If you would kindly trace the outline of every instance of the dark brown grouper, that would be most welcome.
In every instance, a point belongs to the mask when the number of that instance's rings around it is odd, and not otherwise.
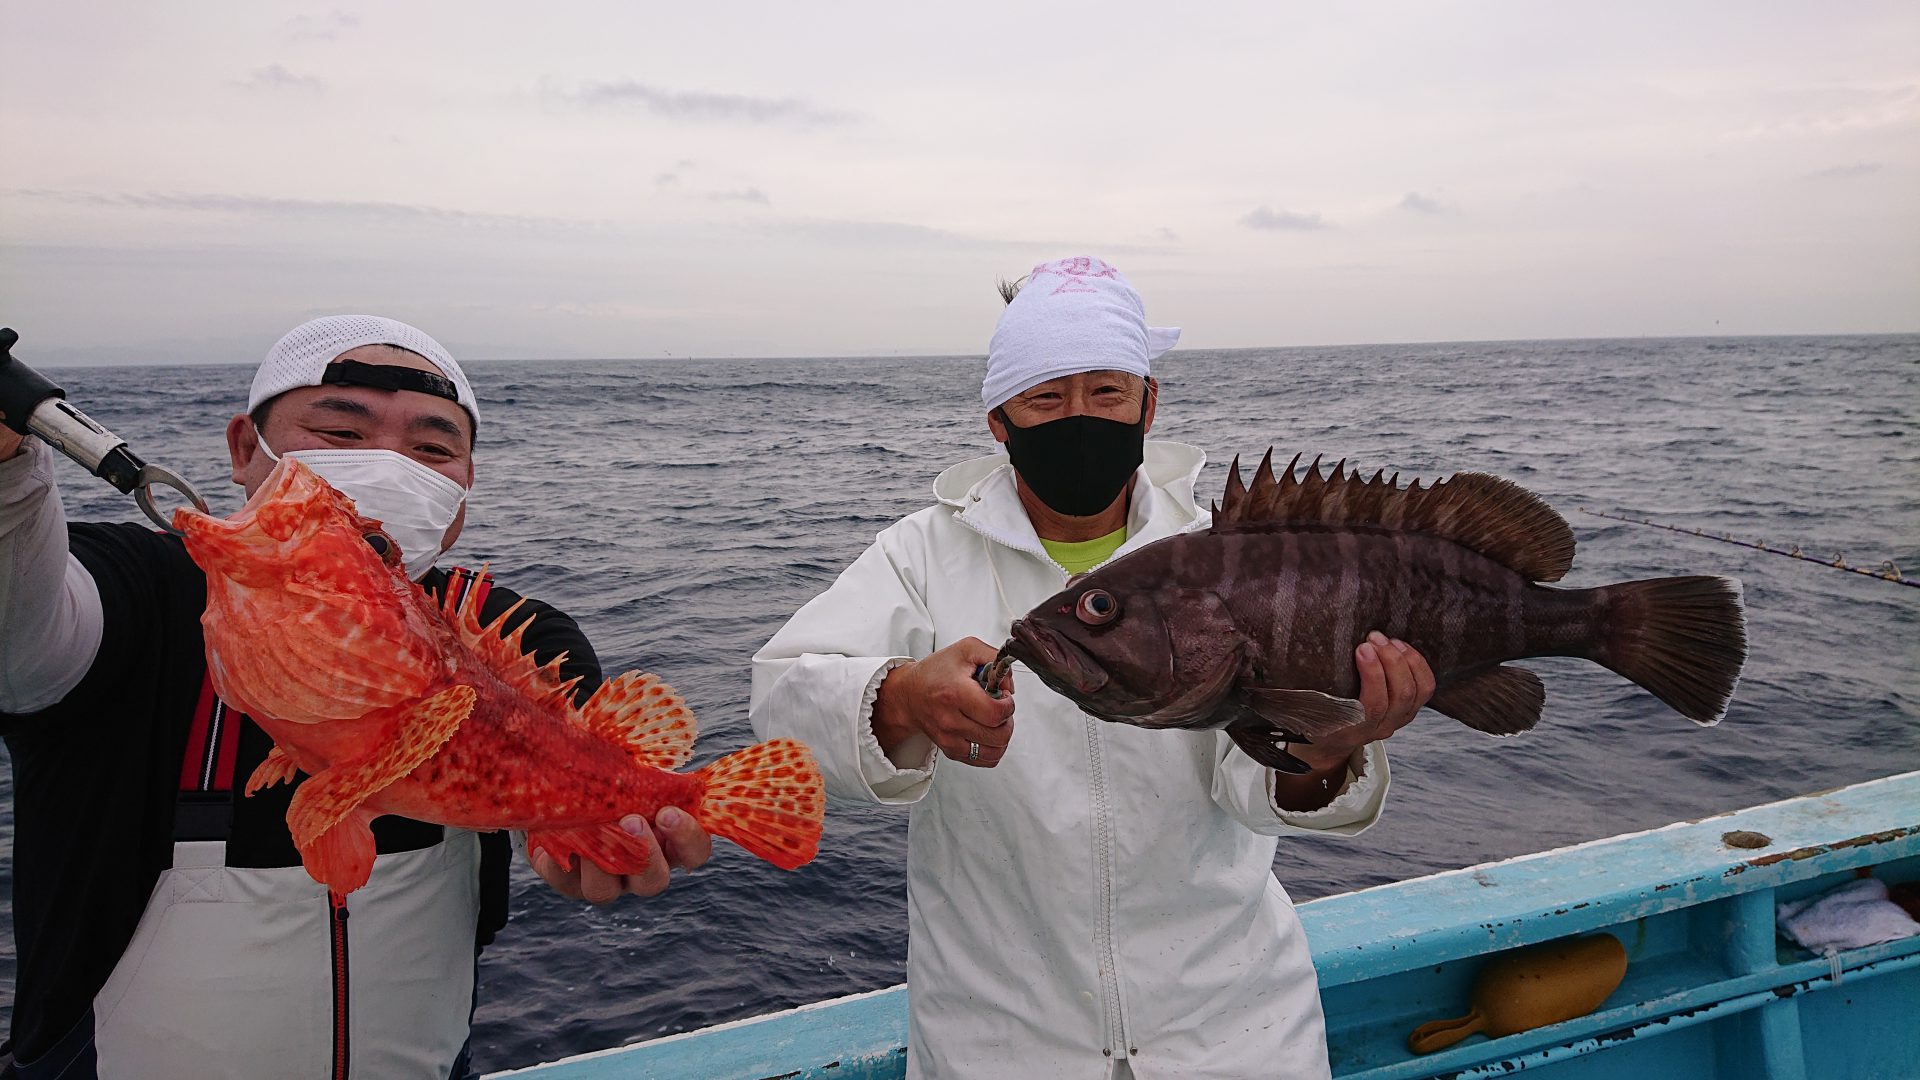
[[[1284,748],[1363,721],[1353,651],[1372,629],[1405,641],[1429,661],[1438,682],[1430,707],[1491,735],[1515,735],[1539,721],[1545,692],[1536,674],[1503,662],[1550,654],[1587,658],[1625,676],[1697,723],[1712,724],[1723,716],[1747,653],[1739,583],[1706,575],[1652,579],[1585,589],[1547,588],[1570,568],[1576,542],[1567,522],[1531,492],[1491,474],[1462,473],[1428,487],[1343,473],[1344,461],[1323,479],[1318,460],[1296,481],[1297,458],[1276,481],[1270,451],[1247,488],[1236,460],[1210,530],[1166,538],[1069,582],[1068,587],[1014,623],[1003,657],[1023,661],[1049,686],[1098,718],[1150,728],[1225,728],[1243,750],[1267,766],[1298,773],[1306,766]]]

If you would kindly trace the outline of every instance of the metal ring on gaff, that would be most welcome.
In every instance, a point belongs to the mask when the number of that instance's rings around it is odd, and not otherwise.
[[[146,515],[163,530],[177,535],[181,532],[157,508],[152,495],[152,486],[159,484],[172,488],[186,496],[200,513],[211,514],[208,504],[192,485],[176,474],[162,467],[149,464],[143,466],[139,474],[140,485],[134,492],[135,501]]]

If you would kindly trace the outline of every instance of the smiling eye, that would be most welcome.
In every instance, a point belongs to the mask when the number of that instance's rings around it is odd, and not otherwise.
[[[1076,606],[1075,613],[1082,622],[1091,625],[1102,625],[1112,621],[1119,614],[1119,602],[1109,592],[1099,589],[1092,589],[1082,594]]]

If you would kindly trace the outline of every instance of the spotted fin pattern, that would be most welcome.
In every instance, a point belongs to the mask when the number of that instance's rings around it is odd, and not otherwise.
[[[603,684],[581,708],[578,716],[589,730],[626,750],[641,764],[670,771],[685,765],[692,755],[697,731],[695,717],[675,690],[652,674],[630,671]]]
[[[477,696],[472,686],[455,685],[422,703],[401,708],[396,737],[365,758],[332,766],[312,777],[296,791],[288,810],[288,825],[296,846],[305,849],[370,797],[416,769],[449,741],[473,709]]]
[[[811,754],[803,744],[793,739],[774,739],[722,757],[694,774],[705,779],[705,792],[692,814],[707,832],[730,839],[744,849],[782,869],[792,870],[812,859],[817,851],[825,808],[823,779]]]

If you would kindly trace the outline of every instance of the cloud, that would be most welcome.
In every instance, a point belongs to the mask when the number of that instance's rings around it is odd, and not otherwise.
[[[391,202],[340,200],[310,200],[218,193],[107,193],[52,189],[17,188],[0,191],[5,197],[42,200],[78,205],[202,213],[249,214],[287,218],[431,223],[483,227],[592,229],[605,224],[582,220],[479,212]]]
[[[319,93],[325,90],[325,83],[313,76],[295,74],[277,62],[249,72],[247,78],[236,81],[236,85],[249,90],[268,92],[286,92]]]
[[[1830,167],[1806,174],[1808,179],[1852,179],[1877,173],[1883,170],[1884,164],[1880,162],[1857,162],[1850,164]]]
[[[708,194],[708,200],[719,202],[743,202],[761,205],[770,205],[770,200],[764,191],[754,186],[742,189],[723,191],[716,191]]]
[[[1177,234],[1170,228],[1162,226],[1155,230],[1154,238],[1160,241],[1171,243],[1178,242],[1179,238]]]
[[[1408,192],[1400,202],[1397,207],[1408,211],[1428,215],[1442,215],[1450,212],[1450,208],[1436,200],[1431,199],[1416,192]]]
[[[781,125],[809,128],[847,124],[859,119],[854,113],[818,108],[799,98],[768,98],[714,92],[668,90],[630,80],[603,82],[583,82],[577,89],[556,91],[559,99],[582,108],[639,108],[669,119],[691,122],[733,122],[762,125]]]
[[[289,42],[322,41],[334,40],[359,26],[361,21],[357,15],[336,10],[317,15],[300,15],[288,20],[286,31]]]
[[[1306,213],[1285,210],[1275,211],[1263,205],[1239,219],[1240,223],[1254,229],[1269,230],[1313,231],[1329,228],[1318,212]]]

